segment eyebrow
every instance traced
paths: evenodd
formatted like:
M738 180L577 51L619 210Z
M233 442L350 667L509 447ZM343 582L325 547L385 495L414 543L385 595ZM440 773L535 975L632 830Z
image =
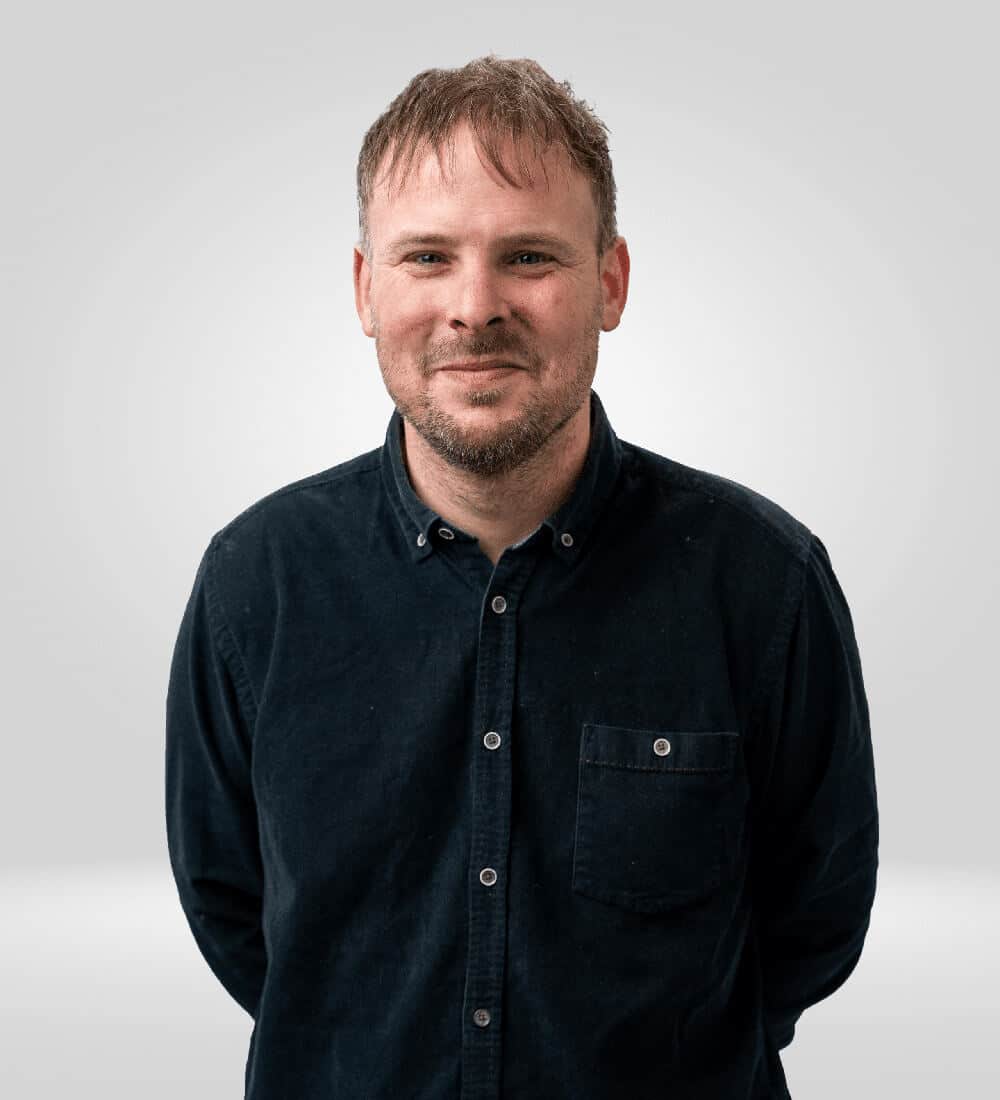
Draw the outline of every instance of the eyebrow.
M503 251L517 247L537 246L560 252L575 254L576 250L571 243L556 235L528 231L523 233L509 234L497 239L497 243ZM385 256L394 257L411 248L426 247L453 247L460 243L458 239L444 234L424 233L408 233L391 241L385 250Z

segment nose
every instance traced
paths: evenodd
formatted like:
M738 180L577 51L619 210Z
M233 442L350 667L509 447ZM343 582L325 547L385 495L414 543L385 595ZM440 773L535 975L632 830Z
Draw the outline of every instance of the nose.
M505 296L502 276L493 269L487 261L469 261L449 280L451 296L448 303L449 325L454 329L476 330L500 324L510 318L511 310Z

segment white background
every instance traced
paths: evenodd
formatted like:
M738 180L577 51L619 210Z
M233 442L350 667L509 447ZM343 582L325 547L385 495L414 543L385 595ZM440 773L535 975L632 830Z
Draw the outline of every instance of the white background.
M619 437L746 484L787 508L822 537L852 610L869 698L881 816L880 887L864 957L844 989L806 1013L783 1059L794 1098L993 1095L999 1083L988 995L1000 976L996 792L997 442L996 304L998 281L997 20L991 5L890 3L616 4L381 4L343 13L330 3L37 3L6 14L0 56L0 274L2 278L2 765L0 769L0 1071L9 1097L55 1097L78 1085L101 1097L240 1096L250 1021L215 982L190 938L169 874L163 814L163 708L170 653L199 558L214 531L268 491L380 445L392 407L355 313L349 270L357 227L354 166L364 131L418 70L459 65L482 53L532 57L589 102L608 126L619 193L619 227L632 251L631 295L619 330L603 336L595 385Z

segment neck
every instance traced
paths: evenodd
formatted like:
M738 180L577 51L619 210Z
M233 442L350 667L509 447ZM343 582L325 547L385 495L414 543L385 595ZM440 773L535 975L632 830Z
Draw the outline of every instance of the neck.
M456 468L443 460L404 419L403 424L403 457L414 491L423 502L449 523L477 538L484 552L495 565L504 549L528 536L569 497L585 463L590 437L590 396L581 408L560 430L552 435L530 461L500 476L484 478Z

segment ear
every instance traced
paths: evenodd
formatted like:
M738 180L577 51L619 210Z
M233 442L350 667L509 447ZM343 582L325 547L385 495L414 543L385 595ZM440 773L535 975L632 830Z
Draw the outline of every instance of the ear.
M619 235L600 260L600 277L603 299L602 331L611 331L618 326L627 298L629 280L630 260L627 244L624 238Z
M353 276L356 308L363 330L368 337L374 337L374 327L372 321L370 300L371 292L371 266L361 250L356 245L353 254Z

